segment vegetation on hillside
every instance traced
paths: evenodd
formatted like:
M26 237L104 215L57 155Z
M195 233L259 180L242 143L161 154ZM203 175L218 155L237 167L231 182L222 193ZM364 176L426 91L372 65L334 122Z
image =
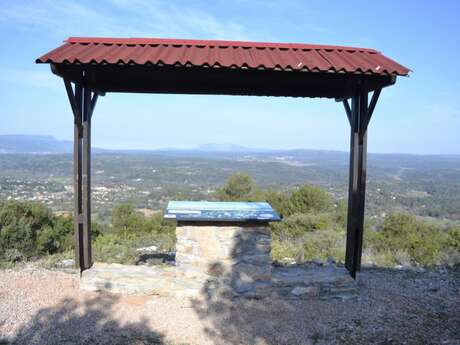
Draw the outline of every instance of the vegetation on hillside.
M271 188L265 189L258 186L248 174L238 173L231 176L223 186L215 192L216 199L228 201L268 201L283 218L281 222L272 224L272 256L274 260L303 262L307 260L333 258L340 263L344 260L346 228L346 206L343 200L338 200L320 187L306 184L289 191L282 191ZM460 226L447 226L438 221L425 221L408 214L394 213L386 216L383 221L366 219L363 262L385 266L404 265L415 265L426 266L447 264L456 266L460 261ZM73 220L71 216L55 215L45 205L34 202L3 201L0 205L0 261L12 263L60 253L71 253L73 246ZM153 245L165 251L174 251L175 235L175 222L164 221L160 212L148 217L135 209L132 204L121 204L113 209L110 223L93 223L94 259L98 261L128 263L135 263L137 255L136 248Z
M133 204L137 208L162 209L172 197L189 200L209 200L216 196L214 191L223 185L228 178L239 171L247 172L264 191L271 186L278 190L291 191L307 181L326 190L335 200L346 199L347 190L349 155L343 152L293 150L244 153L177 152L118 152L94 153L92 164L93 171L92 180L93 188L92 201L93 219L109 225L113 207L125 203ZM369 154L366 211L367 216L381 220L390 213L402 212L427 217L443 218L453 221L460 221L460 156L436 156L380 155ZM0 200L31 200L43 202L54 211L72 212L73 207L73 172L71 155L60 155L0 154Z
M35 202L0 201L0 262L11 263L37 259L37 258L54 254L67 253L71 256L74 245L74 233L73 218L69 216L53 215L51 211L42 204ZM134 263L136 256L136 248L154 245L161 250L169 251L174 249L174 223L163 221L161 213L148 218L134 209L132 205L123 204L115 208L112 213L112 224L108 226L102 226L96 223L92 223L93 244L94 259L98 261L128 263Z
M267 200L283 218L282 222L272 224L272 256L275 261L292 260L299 262L311 259L325 260L332 258L340 262L344 262L346 231L346 206L344 202L335 200L324 190L316 186L306 184L289 193L270 189L262 191L247 174L238 173L230 178L218 193L220 200L238 200L242 201ZM413 215L398 213L386 215L382 223L373 222L368 219L365 225L364 253L363 262L385 266L402 265L416 265L425 266L445 264L453 265L460 263L460 226L445 227L440 222L419 220ZM244 188L237 184L238 180L243 182Z

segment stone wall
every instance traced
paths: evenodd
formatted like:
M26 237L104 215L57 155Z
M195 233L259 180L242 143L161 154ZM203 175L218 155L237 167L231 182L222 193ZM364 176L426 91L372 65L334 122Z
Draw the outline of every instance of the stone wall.
M271 273L270 242L270 232L267 226L263 225L231 226L223 226L219 224L205 223L205 225L179 225L176 230L176 290L178 294L191 296L201 294L203 287L219 289L230 294L248 296L261 297L268 294L270 289Z
M326 266L320 265L312 264L294 265L274 268L271 281L272 295L284 299L308 299L315 298L324 299L335 298L343 300L356 297L357 295L357 285L344 267L338 267L332 264Z
M96 264L90 269L83 272L80 285L83 290L98 291L102 290L125 294L148 294L181 298L214 298L231 297L289 299L321 299L332 298L347 299L357 296L357 286L344 267L339 267L333 264L325 265L313 262L309 264L280 266L272 266L270 254L270 232L267 226L259 225L235 226L218 224L204 223L204 225L180 225L175 229L177 234L175 265L169 266L132 266L113 264Z

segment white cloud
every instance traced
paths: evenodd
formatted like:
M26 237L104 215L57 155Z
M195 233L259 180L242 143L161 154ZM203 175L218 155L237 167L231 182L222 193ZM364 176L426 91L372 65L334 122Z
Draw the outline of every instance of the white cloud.
M222 20L208 12L186 6L177 6L168 1L124 0L108 0L104 2L97 2L90 6L74 1L33 0L25 3L11 2L4 3L0 9L0 22L12 23L24 30L48 30L50 34L60 38L70 35L110 36L153 37L184 37L232 39L246 39L245 28L240 24L231 20Z
M63 87L61 79L57 77L49 71L42 71L23 69L25 70L17 69L4 69L0 69L0 82L7 84L18 84L41 88L45 88L57 90Z

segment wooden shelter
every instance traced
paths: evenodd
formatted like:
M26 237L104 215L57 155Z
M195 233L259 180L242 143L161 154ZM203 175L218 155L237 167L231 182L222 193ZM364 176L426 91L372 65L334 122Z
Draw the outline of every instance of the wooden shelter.
M36 63L49 63L53 73L63 78L74 117L74 180L75 202L75 244L76 262L82 271L92 266L91 238L91 119L98 97L110 92L273 96L304 97L324 97L342 101L350 124L350 161L346 258L346 266L353 278L360 269L362 249L366 179L367 128L382 88L395 84L397 76L407 76L410 70L372 49L318 45L248 42L133 38L70 38L57 48L37 59Z

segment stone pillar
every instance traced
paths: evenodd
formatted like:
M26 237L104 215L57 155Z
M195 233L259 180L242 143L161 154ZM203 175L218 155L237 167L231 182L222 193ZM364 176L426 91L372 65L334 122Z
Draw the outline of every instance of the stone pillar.
M204 295L216 290L233 296L256 297L263 297L269 293L271 280L270 233L267 222L251 224L241 223L231 224L207 222L201 224L192 222L183 223L179 222L176 231L176 293L183 296L197 296Z

